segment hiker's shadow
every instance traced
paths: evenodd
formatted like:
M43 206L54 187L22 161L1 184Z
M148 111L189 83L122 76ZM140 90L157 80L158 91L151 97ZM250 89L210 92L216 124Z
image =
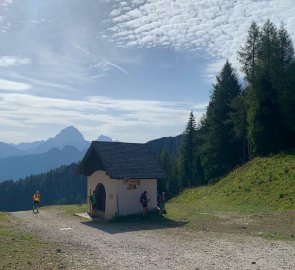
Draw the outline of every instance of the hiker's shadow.
M154 215L156 214L151 214L145 218L139 215L135 215L123 217L119 217L112 220L111 221L100 218L93 219L92 221L82 221L81 223L87 226L112 234L122 233L134 231L149 230L159 230L167 228L175 228L184 226L187 222L182 221L178 221L172 220L164 216Z

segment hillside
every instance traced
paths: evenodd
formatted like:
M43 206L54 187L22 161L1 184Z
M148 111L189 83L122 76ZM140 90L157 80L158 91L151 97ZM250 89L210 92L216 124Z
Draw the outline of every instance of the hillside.
M180 135L173 137L164 137L157 139L149 141L146 144L153 153L157 155L158 154L162 151L161 150L165 149L174 155L178 153L180 147L182 136Z
M39 190L41 194L41 205L64 204L82 203L86 201L86 178L83 176L77 175L77 164L74 163L67 166L63 166L59 168L51 170L46 173L27 177L14 182L11 180L0 183L0 211L14 211L32 209L32 196L35 191Z
M286 210L295 210L295 155L294 151L291 153L281 154L269 157L259 157L234 170L215 184L210 186L188 189L184 191L181 195L171 201L172 204L190 204L196 208L202 209L239 211L254 212L264 212Z

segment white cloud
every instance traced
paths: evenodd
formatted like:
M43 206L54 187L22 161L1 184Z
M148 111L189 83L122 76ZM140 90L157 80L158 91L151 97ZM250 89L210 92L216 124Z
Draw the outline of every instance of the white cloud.
M23 83L12 81L0 79L0 90L5 90L20 91L27 90L31 88L31 85L24 83Z
M293 38L295 37L295 29L294 25L295 17L295 9L294 0L238 0L234 1L216 0L212 1L204 0L155 0L139 1L131 0L123 5L130 7L127 11L122 8L122 3L118 2L113 5L109 20L112 25L108 28L108 32L112 40L116 40L117 44L123 47L148 47L161 46L194 51L203 50L211 57L217 60L206 68L209 75L216 74L217 69L219 70L226 57L238 67L236 56L236 52L243 43L249 27L252 21L262 23L268 18L278 25L283 21L285 26Z
M200 118L204 108L204 104L198 104L179 102L135 100L122 100L99 96L86 97L80 100L73 100L41 97L25 94L20 94L0 93L0 120L7 128L7 133L11 129L22 127L23 132L41 125L58 125L62 127L73 125L85 131L87 139L95 139L101 133L106 134L116 139L128 141L141 142L162 136L167 136L176 135L183 132L183 128L188 119L190 109L202 109L195 113L197 120ZM0 141L7 140L7 138L0 138Z
M30 64L31 62L31 60L27 58L23 58L12 56L4 56L0 57L0 67L4 67L17 65L21 65Z
M7 21L6 20L5 12L7 11L7 7L14 1L11 0L0 0L0 33L5 33L10 27L11 26L9 22Z
M13 2L13 0L0 0L0 5L1 7L5 7Z

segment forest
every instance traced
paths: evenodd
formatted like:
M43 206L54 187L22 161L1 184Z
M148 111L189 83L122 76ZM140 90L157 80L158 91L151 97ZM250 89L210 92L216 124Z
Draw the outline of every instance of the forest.
M169 199L187 188L215 183L222 177L237 167L256 157L267 156L295 148L295 59L293 43L289 34L283 26L278 27L268 20L260 27L254 22L250 25L245 43L237 50L237 57L241 65L241 77L230 62L226 60L213 86L209 103L201 121L197 124L192 110L183 134L176 137L163 138L146 143L148 147L154 152L167 173L167 179L158 182L159 191L166 191ZM36 190L40 191L43 205L79 203L86 202L86 178L76 174L78 164L72 164L48 172L44 174L30 176L15 182L11 180L0 183L0 210L14 211L31 208L32 203L31 197Z
M61 167L57 169L53 169L46 173L36 175L32 175L18 181L8 180L0 183L0 211L14 211L32 209L32 197L37 189L41 195L41 206L48 205L68 204L81 203L85 203L86 199L86 177L78 175L77 172L78 167L77 163L73 163L70 165Z
M258 156L266 156L294 148L295 142L295 74L294 48L291 37L283 25L278 28L268 19L261 28L253 21L248 31L246 41L237 51L237 57L241 65L242 78L239 77L238 73L233 67L231 63L227 60L217 76L206 112L197 126L193 112L190 113L189 119L183 134L179 151L176 155L167 149L162 149L159 155L159 159L169 176L166 183L160 183L160 189L167 189L169 196L174 196L184 189L190 187L210 184L215 182L235 168Z

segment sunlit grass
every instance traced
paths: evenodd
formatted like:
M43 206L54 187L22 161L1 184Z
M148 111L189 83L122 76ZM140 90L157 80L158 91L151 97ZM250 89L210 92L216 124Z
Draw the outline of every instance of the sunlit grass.
M49 266L56 267L59 263L59 259L55 253L55 246L51 243L47 243L34 236L31 234L21 232L14 226L17 222L15 218L4 212L0 212L0 252L1 256L0 263L0 270L17 269L50 269Z
M56 209L67 215L73 215L77 213L86 213L87 211L87 205L85 204L74 204L70 205L61 205L47 206L40 208L40 211L48 209Z
M215 184L210 186L190 189L185 190L181 195L171 201L171 205L175 203L184 205L188 204L200 210L204 209L213 211L217 210L228 211L237 211L253 213L258 212L285 211L295 209L295 154L283 154L265 158L257 158L249 162L243 166L235 170ZM192 208L187 206L184 208Z
M295 230L294 226L295 222L295 155L291 153L277 155L265 158L256 158L243 166L235 170L215 184L210 186L187 189L177 197L171 200L166 204L167 210L167 218L173 220L179 220L187 222L187 227L202 230L207 230L217 232L226 232L231 233L235 232L261 236L274 239L285 239L294 240Z

